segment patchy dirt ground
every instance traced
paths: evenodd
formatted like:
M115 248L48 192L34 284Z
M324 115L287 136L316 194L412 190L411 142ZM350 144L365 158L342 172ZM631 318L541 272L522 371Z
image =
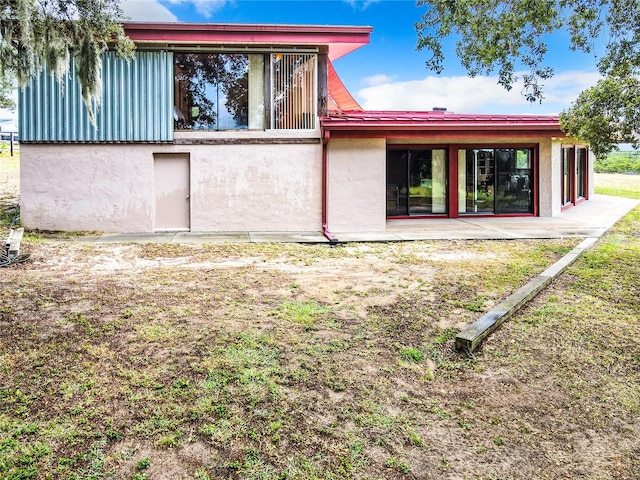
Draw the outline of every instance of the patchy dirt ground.
M22 251L31 254L30 262L0 271L0 478L237 479L640 479L640 336L638 295L640 240L630 234L640 227L640 210L633 217L499 331L473 359L456 354L451 343L456 332L571 248L576 240L487 242L418 242L383 244L351 244L339 249L320 245L268 244L166 245L102 244L27 238Z

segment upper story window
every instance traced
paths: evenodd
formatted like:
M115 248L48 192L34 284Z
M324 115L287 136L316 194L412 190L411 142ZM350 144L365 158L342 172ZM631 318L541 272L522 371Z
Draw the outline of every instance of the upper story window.
M174 125L176 129L198 130L277 129L315 129L317 110L316 55L296 54L275 54L268 56L261 54L215 53L185 53L175 52L174 57L175 90ZM265 69L265 56L269 60ZM268 112L267 105L272 105Z
M225 130L232 129L263 128L262 115L257 116L251 109L259 99L261 107L264 102L262 96L258 99L250 98L256 94L250 88L250 82L263 83L263 70L262 55L198 53L174 53L174 72L175 76L174 91L175 106L174 113L175 129ZM257 124L252 124L258 118Z

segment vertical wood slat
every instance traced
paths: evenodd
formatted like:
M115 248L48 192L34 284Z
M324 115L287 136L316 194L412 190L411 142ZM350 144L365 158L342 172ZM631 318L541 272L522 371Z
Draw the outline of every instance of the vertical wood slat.
M317 55L278 54L272 56L271 66L272 87L271 91L272 111L272 128L279 129L314 129L317 115L317 100L316 96L317 84L316 74L317 68L316 64L317 60Z

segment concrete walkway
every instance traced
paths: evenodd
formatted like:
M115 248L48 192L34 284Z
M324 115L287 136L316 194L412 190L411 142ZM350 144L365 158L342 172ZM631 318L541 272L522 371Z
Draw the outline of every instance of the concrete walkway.
M508 239L563 238L571 237L586 238L596 238L602 235L627 213L638 205L640 201L636 200L598 195L593 195L590 200L567 210L554 217L475 218L407 220L388 220L386 231L361 233L357 232L335 234L340 242L360 242L461 239ZM75 238L76 241L120 243L192 243L196 242L205 243L236 242L246 243L277 242L304 243L328 243L327 239L319 232L214 232L208 233L186 232L160 232L156 233L121 234L106 234L98 236Z

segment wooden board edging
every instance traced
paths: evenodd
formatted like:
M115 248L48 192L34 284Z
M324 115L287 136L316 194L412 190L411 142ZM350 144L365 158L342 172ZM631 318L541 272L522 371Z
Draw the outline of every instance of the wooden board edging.
M554 279L562 273L573 263L577 260L582 253L594 245L599 237L585 238L581 243L535 278L516 291L457 335L455 339L455 346L458 351L462 351L472 354L482 342L486 338L493 332L506 320L532 299Z

